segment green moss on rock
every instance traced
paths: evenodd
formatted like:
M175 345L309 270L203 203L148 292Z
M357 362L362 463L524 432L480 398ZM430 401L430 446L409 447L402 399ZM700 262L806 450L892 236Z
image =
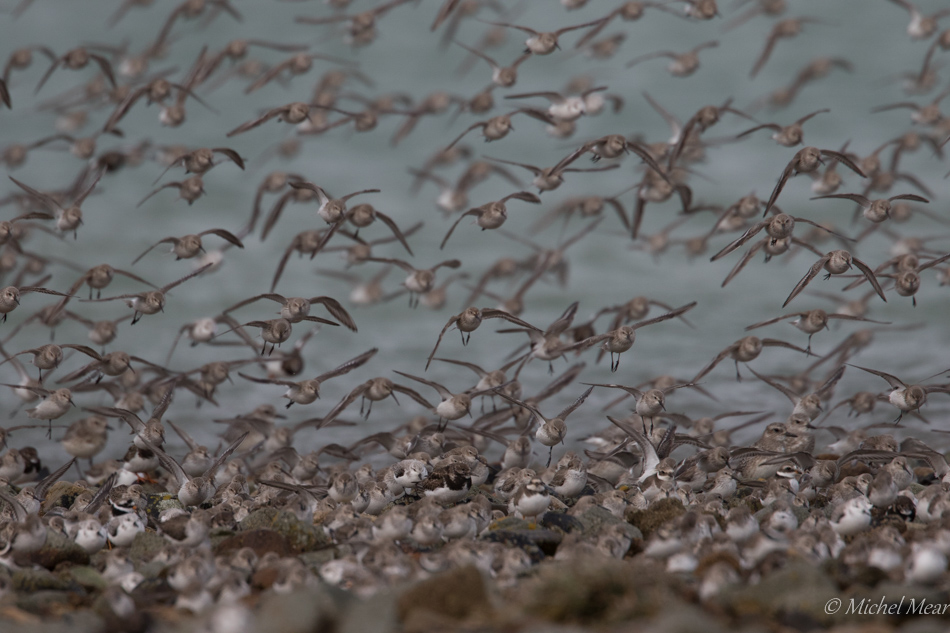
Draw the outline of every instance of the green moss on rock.
M329 546L331 543L329 538L322 529L311 524L300 521L293 514L273 508L262 508L251 513L241 521L238 527L239 531L256 530L272 530L282 535L287 541L295 553L312 551Z
M640 530L644 539L648 539L658 528L671 522L686 512L682 502L677 499L662 499L657 501L645 510L634 510L628 509L625 515L625 520Z

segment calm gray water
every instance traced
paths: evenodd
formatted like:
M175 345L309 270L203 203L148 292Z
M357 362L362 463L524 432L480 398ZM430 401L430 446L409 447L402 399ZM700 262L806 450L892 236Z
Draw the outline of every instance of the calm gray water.
M572 50L577 33L563 35L561 52L524 62L515 88L496 91L496 114L506 111L503 94L561 89L570 77L585 73L626 100L621 113L582 118L573 139L553 139L537 121L516 117L511 136L487 146L474 134L465 141L478 153L547 167L584 141L609 133L638 134L653 142L668 139L671 131L641 96L647 91L683 122L700 107L729 99L761 120L787 123L821 107L832 109L806 124L806 143L836 149L850 139L850 149L863 155L910 128L909 109L870 115L871 107L907 99L894 76L918 69L928 43L911 41L905 32L907 17L895 4L863 0L793 1L785 17L808 15L820 19L796 39L779 41L769 62L754 81L747 76L772 23L761 16L724 35L722 19L697 23L655 11L638 23L613 22L602 35L624 32L628 37L613 60L593 60ZM99 148L128 145L146 137L157 145L230 146L250 160L244 173L227 162L205 176L207 195L189 207L168 189L136 208L164 167L154 161L105 177L87 203L78 241L35 235L27 248L74 261L84 269L103 262L127 269L138 254L158 239L219 227L235 231L248 219L256 186L273 169L298 172L337 195L373 186L383 193L365 198L405 227L422 220L425 228L409 239L419 265L457 257L474 278L502 255L527 257L529 248L462 221L444 253L437 247L451 223L433 205L437 190L429 185L414 197L408 172L476 120L471 115L426 117L397 148L388 143L403 117L384 117L376 130L360 135L345 127L303 140L302 152L290 161L267 157L275 144L295 133L292 127L275 121L230 140L224 133L266 108L309 99L316 80L333 65L318 60L310 73L245 96L236 80L212 92L199 91L216 113L189 101L187 124L175 130L160 126L157 106L136 105L122 123L127 139L101 138ZM598 309L642 294L671 305L699 302L689 316L696 329L672 321L642 330L615 375L589 350L582 380L637 384L663 373L689 378L721 349L744 335L744 326L782 313L782 300L814 260L807 253L762 265L758 257L724 290L719 284L740 256L739 252L717 262L690 261L676 245L658 258L632 247L615 216L609 215L590 236L569 251L570 277L566 287L540 282L529 294L522 318L543 327L573 301L579 301L578 323ZM150 67L154 71L176 67L179 80L205 44L212 52L238 36L310 45L312 51L351 59L375 84L370 88L354 82L346 88L369 97L399 91L421 98L437 89L471 97L491 81L488 65L478 60L464 76L457 70L468 54L459 47L440 48L429 28L440 1L401 6L379 19L377 42L355 51L346 45L339 26L294 25L294 15L331 15L324 3L235 0L244 22L223 15L204 29L195 21L176 24L170 54ZM358 382L397 369L418 375L443 323L464 307L466 291L456 283L442 312L409 308L405 297L369 308L351 308L360 333L325 326L306 347L305 379L374 346L381 351L366 367L324 385L321 401L289 410L289 423L323 414ZM324 226L313 205L289 206L267 242L249 235L245 250L230 249L220 270L171 292L165 312L123 327L115 347L161 363L181 324L216 313L248 296L267 291L278 259L296 232ZM45 43L59 53L81 44L129 42L133 53L142 49L164 21L171 3L133 11L115 29L103 24L117 2L38 0L19 20L0 15L0 55L33 43ZM916 306L892 293L886 306L875 298L870 317L899 324L927 323L917 331L883 333L853 361L916 381L948 367L947 292L928 271ZM766 198L794 149L779 147L762 131L742 143L717 146L695 170L695 200L725 206L753 191ZM0 145L36 140L52 132L55 114L34 107L92 77L93 70L56 73L37 97L31 93L44 67L38 63L12 80L13 111L0 110ZM787 412L785 397L753 381L735 382L729 360L704 380L719 404L683 389L669 398L668 409L696 417L738 408ZM194 407L194 398L181 393L167 415L209 445L220 428L210 420L239 414L267 401L280 406L282 387L251 384L236 377L218 390L219 409ZM512 200L506 229L523 235L538 217L568 197L620 191L640 180L639 161L630 157L612 172L571 175L561 189L543 194L539 207ZM313 261L292 259L277 290L287 296L331 295L345 302L349 286L314 273L319 268L343 268L337 253L323 253ZM790 107L776 112L751 107L764 95L789 82L800 67L818 56L847 57L855 67L808 86ZM439 354L493 368L501 364L523 337L495 334L489 322L463 348L456 333L447 334ZM349 443L372 431L392 429L421 410L409 401L398 409L392 401L376 405L371 419L361 426L303 433L298 447L304 451L330 441ZM617 4L593 0L585 9L568 13L554 0L511 3L515 23L550 29L598 18ZM779 201L784 211L818 221L831 221L851 235L865 227L850 224L852 204L811 202L808 178L792 179ZM70 183L83 164L66 152L39 148L13 176L42 190ZM623 68L635 56L659 50L684 51L710 39L721 45L701 53L702 67L687 80L668 75L664 59ZM944 166L927 147L902 159L901 168L918 176L937 196L928 209L946 218ZM159 285L191 271L192 265L156 249L133 269ZM248 357L243 349L180 346L170 368L192 370L206 361ZM616 394L598 390L571 422L572 441L608 424L598 409ZM794 373L811 361L792 352L768 350L752 365L762 373ZM678 201L648 206L642 233L650 235L678 217ZM839 399L861 390L884 390L885 381L849 369L836 393ZM474 383L469 370L435 364L426 375L457 391ZM853 250L873 267L889 257L890 239L880 232ZM948 228L921 216L891 229L904 236L947 236ZM54 463L65 456L60 446L24 430L11 439L12 446L37 445ZM494 178L470 193L473 207L509 194L512 185ZM15 352L48 341L49 332L32 325L4 346ZM72 303L72 308L94 318L117 317L127 308L117 303ZM828 351L858 326L845 323L815 337L814 351ZM545 363L533 362L521 376L529 395L550 380ZM705 137L725 138L747 129L749 122L727 114ZM511 29L507 44L488 53L505 64L521 53L523 35ZM3 328L7 332L47 301L28 294ZM700 214L673 233L678 238L701 235L711 228L712 214ZM783 322L757 333L804 345L806 336ZM935 394L924 410L939 429L948 409L947 397ZM271 318L277 304L261 302L238 313L243 320ZM55 332L57 342L86 342L83 327L68 323ZM467 20L456 37L475 45L488 26ZM563 237L559 223L529 237L548 249ZM48 287L66 290L76 273L54 265ZM804 293L791 304L789 312L832 304ZM578 384L541 408L552 412L581 392ZM120 456L127 439L120 431L100 458ZM111 108L91 112L84 136L101 126ZM137 291L137 285L118 278L105 294ZM84 394L75 398L82 407L108 403L104 396ZM256 48L251 55L274 64L285 54ZM893 420L892 410L883 406L861 422ZM844 192L861 191L860 179L845 170ZM837 292L845 283L818 279L811 288ZM405 256L398 244L376 248L376 256ZM380 269L376 263L351 270L367 279ZM369 239L388 235L376 224L360 233ZM0 391L4 409L13 410L15 397ZM78 355L63 363L67 372L86 360ZM403 275L394 270L386 284L394 291ZM710 244L710 255L732 238L717 237ZM67 425L84 414L76 409L58 421ZM831 423L853 425L841 408ZM17 375L4 365L0 380L13 381ZM936 252L948 249L944 237L930 244ZM182 170L171 170L162 181L181 179ZM357 0L350 10L365 10L374 4ZM440 173L452 181L463 167ZM574 218L563 236L583 226ZM7 180L2 194L19 191ZM307 330L297 325L291 343ZM892 193L915 190L900 183ZM25 422L22 411L7 424ZM727 19L737 11L722 3ZM920 2L935 11L941 2Z

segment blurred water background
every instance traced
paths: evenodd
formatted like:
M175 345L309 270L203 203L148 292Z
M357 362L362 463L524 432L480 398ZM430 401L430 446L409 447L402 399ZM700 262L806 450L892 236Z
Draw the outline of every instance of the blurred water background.
M906 34L907 13L884 0L790 0L786 17L815 16L797 39L779 41L769 62L754 81L748 73L773 23L762 16L724 34L723 24L742 10L722 2L723 18L702 23L651 10L641 22L613 21L600 37L624 32L626 39L613 59L595 60L573 49L578 33L562 35L562 50L524 62L515 88L497 89L494 115L509 110L504 94L561 89L573 76L586 75L625 99L623 110L580 119L573 139L552 139L537 121L517 117L509 137L487 145L475 133L463 140L476 154L551 166L583 141L613 132L654 141L669 139L670 129L642 96L647 92L683 122L703 105L732 102L764 122L788 123L816 109L831 108L805 125L806 143L835 150L850 140L849 149L862 155L912 128L907 109L871 115L871 107L906 100L899 73L917 72L928 42L913 42ZM375 131L359 134L346 125L321 135L301 137L301 152L289 160L275 155L274 146L294 135L294 127L274 121L230 140L224 133L270 107L309 99L318 78L336 65L317 60L309 73L244 96L245 81L229 81L214 91L198 90L215 112L189 100L187 123L176 130L159 125L156 106L137 105L121 123L126 139L100 137L99 148L130 146L145 137L157 145L231 146L249 161L245 172L226 162L205 176L206 195L190 206L166 189L137 208L165 167L153 161L106 176L86 203L79 239L35 235L28 249L74 261L84 269L105 262L128 270L137 254L159 239L219 227L235 231L248 221L256 186L274 169L295 172L339 195L373 186L383 193L365 198L405 227L422 220L425 227L409 239L418 265L457 257L474 280L500 256L528 257L531 249L496 232L481 232L463 220L443 253L437 247L451 223L435 206L435 187L411 194L409 173L478 118L470 114L424 117L410 136L394 147L388 141L405 117L383 117ZM615 375L588 350L581 380L637 384L664 373L688 379L754 322L787 312L834 305L805 293L783 311L780 304L814 260L807 252L763 264L758 256L727 288L719 286L741 253L711 264L707 258L735 236L714 237L707 256L691 260L679 244L655 258L624 237L618 219L609 212L592 234L568 251L571 272L564 288L546 278L529 292L522 318L543 328L573 301L579 301L578 323L600 308L643 295L671 305L699 302L688 316L695 329L675 320L641 330ZM398 7L379 19L377 41L361 49L347 46L341 25L295 25L295 15L333 15L324 3L235 0L242 22L223 14L206 27L195 21L177 23L166 59L152 62L151 72L175 67L178 80L206 44L212 52L239 37L301 44L355 62L373 86L352 82L347 89L368 96L406 92L418 100L437 90L470 98L490 82L489 65L477 59L466 74L458 70L469 54L457 45L441 46L429 27L441 3L427 0ZM345 377L326 382L316 404L290 408L288 423L323 414L359 382L397 369L419 375L442 325L463 308L467 291L456 282L442 311L408 307L406 297L362 309L347 302L348 284L316 274L316 268L343 268L341 255L327 252L313 261L292 257L277 290L286 296L330 295L344 302L358 323L359 333L324 326L304 349L307 379L373 346L381 350L369 364ZM246 297L268 291L276 263L296 233L325 225L310 205L290 205L266 242L248 235L245 250L227 250L221 269L170 292L165 312L122 326L113 347L162 363L182 324L217 313ZM0 16L0 54L40 42L60 53L79 44L106 43L140 51L154 37L174 3L133 10L113 29L104 24L118 2L37 0L22 17ZM926 323L918 330L883 332L853 361L916 381L950 366L947 290L928 272L915 306L892 292L886 305L874 298L869 316L899 325ZM720 145L699 165L691 184L696 202L726 206L752 191L765 199L796 148L782 148L761 131L743 142ZM578 218L534 233L529 227L566 197L618 193L641 179L640 161L632 156L611 172L570 175L559 190L544 193L538 207L512 200L505 228L549 248L584 225ZM56 72L37 97L32 94L46 63L38 63L12 80L13 110L0 112L0 146L50 135L57 113L36 107L89 79L95 71ZM738 383L728 360L703 381L718 403L685 389L669 397L667 409L697 417L737 409L773 411L783 420L789 406L782 395L751 379ZM235 376L217 390L218 407L196 407L194 397L179 393L167 416L212 447L221 428L210 420L235 416L267 401L282 407L282 387L250 383ZM596 19L618 4L597 0L572 13L553 0L504 3L506 18L485 9L480 15L546 30ZM422 411L415 403L378 402L369 421L356 426L302 432L296 446L302 452L332 441L347 444L375 430L390 430ZM488 322L463 347L456 333L446 335L439 354L493 368L502 364L526 336L495 334L496 322ZM810 178L792 179L779 201L784 212L818 221L830 221L852 236L866 224L851 225L852 204L841 201L810 202ZM34 149L23 168L3 171L39 189L56 189L72 181L84 164L66 151ZM808 86L790 107L773 112L761 101L815 57L843 57L855 67ZM902 170L916 175L936 196L927 209L946 218L946 167L927 146L901 160ZM701 53L702 67L687 80L670 76L664 59L624 68L633 57L660 50L684 51L711 39L721 45ZM250 357L250 349L180 345L169 369L192 370L209 361ZM189 272L194 265L157 249L131 269L160 285ZM617 394L598 389L570 423L569 444L608 424L598 409ZM766 350L752 366L761 373L795 373L813 361L789 351ZM889 229L903 236L944 236L930 246L946 251L948 227L921 216ZM679 217L677 199L648 206L642 232L648 236ZM475 383L468 369L435 363L426 375L457 391ZM873 267L888 257L893 238L879 232L852 249ZM885 390L884 380L850 369L838 387L836 401L860 390ZM12 446L34 445L55 464L66 452L34 431L20 431L9 440ZM48 342L50 331L33 323L3 345L12 352ZM495 177L470 192L472 207L512 193L512 185ZM71 303L72 309L94 318L116 318L127 310L121 302ZM824 353L862 325L844 323L814 337L814 352ZM840 408L828 423L847 426L894 419L894 410L882 406L858 422ZM488 52L505 65L520 54L525 34L511 29L505 45ZM8 332L50 300L33 293L0 329ZM521 375L528 395L551 380L545 363L534 362ZM714 215L704 212L677 229L673 237L693 237L710 231ZM706 138L729 138L752 124L726 114ZM804 345L807 337L785 322L755 333ZM86 342L86 328L68 321L55 332L56 342ZM923 411L941 429L950 401L937 393ZM278 305L262 301L238 313L243 320L273 318ZM489 26L467 19L456 39L474 46ZM54 265L48 287L64 290L73 283L75 272ZM577 384L541 407L552 413L581 393ZM121 456L128 436L115 432L100 458ZM137 291L140 286L119 276L103 295ZM82 406L110 404L107 394L83 394L75 399ZM83 136L100 127L112 108L93 111ZM943 438L910 419L906 427L942 446ZM861 179L843 169L843 192L860 192ZM375 248L376 256L406 257L398 243ZM287 54L255 48L251 55L274 64ZM809 289L835 291L846 282L818 280ZM386 237L386 229L377 223L360 233L365 238ZM64 362L59 377L87 360L76 354ZM366 279L380 268L367 263L350 271ZM395 291L404 275L393 270L385 285ZM3 410L12 411L18 399L2 391ZM56 423L66 425L85 414L76 408ZM4 365L0 381L16 381L14 369ZM174 455L182 453L177 436L167 434ZM357 0L347 11L367 10L373 3ZM512 292L517 283L492 286L501 295ZM182 180L182 169L172 169L163 181ZM621 198L629 214L634 202L632 191ZM0 195L19 191L5 178ZM921 0L922 8L937 10L943 3ZM23 410L3 425L26 422ZM308 330L296 325L290 345ZM440 173L452 181L464 167ZM892 192L918 191L902 182ZM530 175L514 168L528 189ZM434 392L414 384L430 400Z

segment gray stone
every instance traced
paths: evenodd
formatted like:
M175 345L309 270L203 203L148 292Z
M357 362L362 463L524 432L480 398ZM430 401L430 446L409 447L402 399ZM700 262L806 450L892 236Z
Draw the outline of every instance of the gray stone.
M130 547L129 556L135 565L149 562L160 550L166 546L166 542L165 538L155 532L149 531L145 531L137 534Z
M523 549L537 562L547 556L553 556L564 535L557 531L538 526L522 519L509 517L492 524L479 538L484 540L514 546Z
M76 565L88 565L90 560L89 554L70 539L61 533L48 529L46 542L41 549L26 556L17 556L18 560L22 559L36 565L52 570L62 563L70 563Z
M68 571L69 577L81 586L89 590L101 590L107 587L108 583L97 570L89 566L73 566Z
M642 539L643 535L639 528L629 523L618 518L601 506L593 506L577 517L582 526L582 534L593 536L601 532L604 528L615 525L620 525L624 527L624 531L631 539Z
M721 604L738 617L754 616L775 618L788 623L794 623L794 628L811 628L836 621L835 617L825 612L825 606L832 598L840 598L837 585L822 569L802 561L790 561L787 566L766 577L757 585L731 587L723 591L718 598Z
M372 596L372 604L354 599L344 613L338 628L338 633L395 633L397 629L397 604L396 597L390 593L382 593Z
M175 494L164 493L154 493L146 494L146 513L150 521L157 526L159 517L163 511L170 509L184 509L184 507Z
M266 593L256 613L257 627L251 630L264 631L271 633L311 633L315 631L328 631L337 630L337 624L341 616L342 601L337 601L323 586L303 589L287 594Z
M86 488L64 480L61 480L54 483L47 492L46 496L42 504L42 511L45 513L53 508L60 507L67 509L71 507L73 502L78 495L84 492Z
M44 591L74 591L82 593L81 587L76 583L46 570L37 568L38 569L23 569L13 572L11 579L13 588L19 593L32 593Z
M417 583L400 595L397 601L398 620L408 629L416 629L419 622L428 621L432 617L454 621L488 617L493 610L482 575L473 564L439 574Z
M262 508L251 513L241 521L238 527L241 531L262 529L276 531L285 537L293 550L298 553L317 550L329 546L331 542L329 538L322 529L311 524L300 521L293 514L273 508Z

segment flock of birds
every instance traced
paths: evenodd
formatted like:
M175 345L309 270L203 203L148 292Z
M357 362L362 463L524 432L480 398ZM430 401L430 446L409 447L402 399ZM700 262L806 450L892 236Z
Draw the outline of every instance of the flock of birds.
M519 74L541 58L585 54L595 63L618 54L631 25L670 20L767 39L750 75L768 70L774 52L823 20L791 16L793 0L743 0L727 10L711 0L613 2L606 16L571 21L588 0L561 0L556 31L520 24L521 7L490 0L398 1L354 8L345 0L294 19L327 41L373 51L390 15L439 7L430 29L447 49L466 50L468 72L485 77L474 95L379 93L352 57L317 52L301 42L235 39L222 47L199 45L187 69L163 68L163 58L203 39L201 33L246 27L238 1L186 0L170 10L149 0L123 0L105 20L112 28L146 10L156 26L143 48L89 43L71 49L39 43L8 52L0 80L1 106L56 128L40 140L12 142L15 127L4 124L0 160L8 177L0 203L2 397L13 421L0 432L0 564L15 570L57 530L101 560L113 609L126 612L141 576L126 554L139 532L153 530L167 537L167 579L181 607L198 611L248 595L254 569L275 565L282 590L321 580L370 595L381 588L469 562L504 584L536 563L524 550L478 538L503 516L539 521L546 512L582 513L597 505L620 518L664 499L678 499L689 511L638 545L617 526L561 543L554 558L647 556L695 579L705 600L732 583L754 580L776 555L862 560L908 582L945 583L950 537L950 467L944 455L914 435L930 424L925 404L950 392L950 368L928 378L892 375L859 359L878 335L895 330L925 340L912 315L920 287L950 283L944 234L907 234L901 225L936 230L949 219L932 204L944 187L903 169L910 154L939 165L950 126L939 105L950 89L927 101L941 81L939 56L950 49L950 30L939 31L948 9L927 16L906 0L874 1L874 12L897 4L911 15L905 37L921 41L922 71L903 80L909 98L874 110L910 109L909 125L871 150L806 145L804 130L828 108L766 124L731 100L700 108L683 123L648 92L641 96L672 128L667 141L619 133L592 138L584 129L594 117L624 117L630 92L588 74L569 80L549 72L546 91L518 92ZM697 301L672 304L636 295L636 280L615 289L615 303L591 309L581 289L566 284L571 247L596 241L607 250L631 245L660 259L682 247L688 257L735 260L723 287L749 266L811 253L782 305L689 376L660 375L627 385L636 335L648 326L696 328ZM425 164L393 166L423 198L434 184L445 237L424 241L417 212L387 206L377 187L347 193L321 174L334 159L317 150L325 135L358 134L394 145L435 132L429 120L452 111L463 124L430 141ZM134 217L117 226L84 226L84 206L104 206L126 173L157 165L156 189L142 192L140 205L172 204L174 188L202 230L157 240L130 263L103 251L93 268L83 242L90 229L123 244L136 229ZM326 530L340 554L314 573L295 558L211 553L209 536L262 507L279 507ZM703 165L736 142L755 156L766 129L788 156L767 197L739 191L728 205L703 202ZM215 122L216 147L159 144L164 127L187 129L192 110L214 111L215 91L238 82L245 94L281 90L308 97L259 111L233 104L246 121ZM173 318L184 296L214 295L232 260L255 257L259 279L243 279L241 288L269 289L166 332L148 325L157 313ZM222 194L204 185L210 171L237 169L257 183L255 195L229 229L201 225L201 209ZM428 358L400 358L396 369L377 362L394 343L384 323L396 318L428 319L439 310ZM553 136L546 167L479 155L472 138L493 142L523 134L522 125ZM762 104L778 109L801 104L805 88L853 65L846 58L814 58ZM354 284L348 297L332 297L286 283L284 273L302 257L329 265L342 252L344 268L322 271L318 286L331 277ZM810 188L824 209L853 208L852 227L783 212L788 190ZM15 175L42 150L68 149L77 168L70 182ZM765 384L789 400L771 411L750 411L717 390L728 389L734 379ZM666 57L673 78L690 77L719 41L706 41L685 52L640 53L628 67ZM561 224L558 246L548 249L503 228L512 205L535 218L530 236ZM213 408L238 391L260 406L221 422L217 449L194 439L213 436ZM196 266L166 283L133 266L164 251ZM299 231L274 260L264 242L290 207L297 207ZM614 169L629 172L628 188L610 196L585 194L584 180ZM461 241L502 255L482 271L455 257L434 263ZM43 505L53 483L72 474L85 490L69 508ZM145 515L147 490L166 490L182 503L156 520ZM347 360L310 353L309 340L349 335ZM759 373L754 362L763 352L806 367L786 375ZM466 350L501 338L503 353L487 368L466 360ZM559 316L540 322L532 316L532 294L559 296ZM687 413L666 410L676 390L698 393L705 405ZM466 308L446 320L449 286L468 281ZM794 324L802 338L759 338L757 329L783 322ZM361 439L346 445L319 441L333 427L354 427ZM858 259L856 251L875 238L888 243L889 259ZM205 361L195 369L173 360L181 338ZM469 382L445 387L438 375L454 366L471 372ZM284 161L300 167L254 177L254 162ZM374 328L360 328L354 305L387 315ZM841 293L815 291L819 275L847 279ZM662 213L673 219L663 230L646 235L644 217ZM255 157L231 145L282 137ZM862 377L866 390L842 394L837 389L844 374ZM902 323L875 318L882 305L901 302ZM126 340L146 336L153 354L127 354ZM320 399L322 386L331 380L347 393L334 403ZM510 192L492 201L475 191L488 180ZM594 382L589 367L609 358L610 381ZM52 441L75 459L44 465ZM159 122L129 125L129 116L151 107ZM48 102L45 93L67 74L72 88ZM822 355L812 350L813 336L839 341ZM25 336L49 331L49 343L27 347ZM14 11L27 15L45 3L25 0ZM381 417L372 406L390 398L398 404ZM377 377L346 384L347 374L363 370ZM396 297L409 301L412 316L397 316ZM592 391L610 400L606 414L593 405ZM105 449L129 430L123 453ZM559 411L545 402L558 395L572 399ZM418 56L444 55L439 48L418 46ZM479 42L461 39L466 28L483 33ZM405 275L400 285L385 280L395 268ZM465 346L445 351L457 330ZM740 429L759 438L736 446ZM396 130L387 140L378 128L391 121ZM78 323L89 336L64 338ZM722 137L723 118L740 128ZM664 360L639 358L637 371ZM109 287L122 276L127 293ZM754 515L749 498L768 508ZM712 551L719 562L698 565Z

